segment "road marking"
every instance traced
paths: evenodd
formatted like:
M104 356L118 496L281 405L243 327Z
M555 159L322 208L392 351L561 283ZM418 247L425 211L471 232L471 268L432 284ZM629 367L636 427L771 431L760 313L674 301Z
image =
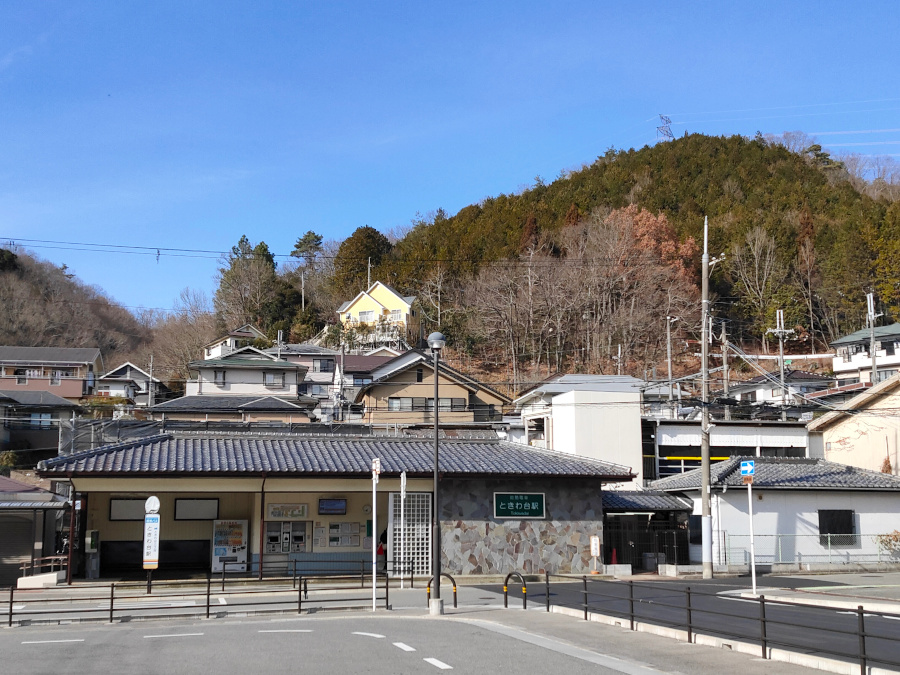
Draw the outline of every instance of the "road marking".
M26 606L25 604L22 604L18 605L13 605L12 609L15 610L21 610L25 608Z
M866 617L880 618L894 620L900 620L900 617L896 616L884 616L877 613L873 613L865 612ZM837 614L855 615L858 614L858 611L850 610L845 611L836 611Z
M408 652L412 652L417 650L416 649L412 647L401 642L396 642L392 644L404 651Z
M386 638L384 637L386 636L379 634L365 632L354 632L351 634L356 635L365 636L380 639Z
M227 605L227 602L225 598L223 597L219 597L218 600L219 604L222 605Z
M660 675L661 671L650 666L636 662L601 654L560 642L553 639L497 624L487 621L471 619L455 619L531 644L574 657L587 662L603 666L611 670L629 675Z
M192 607L197 605L197 601L174 601L172 602L160 602L156 603L152 602L122 603L115 603L115 609L145 609L149 610L156 609L162 609L186 607ZM96 609L101 609L108 610L109 604L96 606Z
M150 638L156 638L177 637L200 636L205 635L202 633L186 633L182 634L169 634L151 635L147 635L143 636L145 639Z
M67 643L84 642L84 639L64 639L60 640L51 640L29 641L24 641L20 644L42 644L63 643Z
M314 631L305 629L274 629L272 630L259 630L258 633L310 633Z
M423 660L428 663L442 670L452 669L453 667L435 658L428 657Z

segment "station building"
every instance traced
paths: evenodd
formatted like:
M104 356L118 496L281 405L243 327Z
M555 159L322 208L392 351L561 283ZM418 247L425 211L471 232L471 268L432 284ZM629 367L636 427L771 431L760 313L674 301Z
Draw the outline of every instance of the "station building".
M433 438L301 436L210 436L170 433L43 461L38 474L71 484L80 508L73 533L78 541L100 542L82 561L75 574L114 576L141 574L144 503L151 495L160 498L160 569L173 574L191 570L238 571L262 575L323 570L347 572L366 568L374 543L386 532L389 571L411 570L417 575L431 575L431 524L433 497ZM631 480L635 474L628 468L600 460L563 454L500 440L445 440L440 441L439 507L441 530L442 570L451 574L582 573L592 569L591 536L603 537L602 486ZM373 505L372 461L379 458L382 471ZM401 499L401 473L406 475L405 497Z

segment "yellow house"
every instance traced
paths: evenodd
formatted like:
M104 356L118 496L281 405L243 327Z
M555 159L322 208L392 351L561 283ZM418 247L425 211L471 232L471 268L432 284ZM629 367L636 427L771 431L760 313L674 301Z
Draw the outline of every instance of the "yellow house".
M372 286L358 294L353 300L343 303L337 311L341 323L346 327L356 329L360 342L372 342L377 343L394 341L402 339L413 345L418 343L420 336L420 321L419 310L414 296L402 296L396 290L377 280Z
M363 405L363 421L373 424L417 424L434 422L434 376L433 363L426 351L412 350L372 370L372 382L362 387L355 397L355 403ZM438 371L440 423L445 424L501 421L504 406L510 403L511 398L481 383L440 361Z

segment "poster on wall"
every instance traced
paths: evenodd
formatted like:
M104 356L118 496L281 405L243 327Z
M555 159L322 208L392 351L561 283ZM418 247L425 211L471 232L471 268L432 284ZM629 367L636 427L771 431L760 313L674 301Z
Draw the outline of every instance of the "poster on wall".
M306 520L308 516L308 504L289 504L280 503L276 504L269 504L267 507L267 520L272 521L283 521Z
M247 542L248 520L215 520L213 524L212 555L212 572L231 571L247 571Z

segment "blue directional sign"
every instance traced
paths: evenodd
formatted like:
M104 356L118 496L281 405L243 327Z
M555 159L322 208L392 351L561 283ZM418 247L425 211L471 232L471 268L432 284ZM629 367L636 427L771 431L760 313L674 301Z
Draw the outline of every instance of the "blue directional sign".
M741 472L741 476L751 476L755 475L755 460L745 460L741 462L740 470Z

